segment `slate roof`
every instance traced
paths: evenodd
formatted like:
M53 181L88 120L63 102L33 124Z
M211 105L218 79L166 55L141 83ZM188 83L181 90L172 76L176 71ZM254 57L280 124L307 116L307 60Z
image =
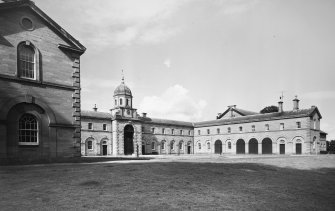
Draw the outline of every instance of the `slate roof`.
M322 119L321 115L318 110L317 107L313 107L308 109L303 109L295 111L291 110L291 111L278 112L263 114L258 114L246 116L230 118L228 119L220 119L208 121L206 121L194 123L194 127L203 127L210 126L223 125L236 124L253 122L264 121L275 120L284 119L295 118L313 116L316 111L320 117Z
M45 21L50 28L56 31L58 35L59 35L70 43L73 45L71 46L61 45L60 43L59 48L77 52L81 55L82 54L86 51L86 48L77 40L73 37L54 21L46 14L39 8L35 5L35 3L29 0L21 0L19 1L0 2L0 10L5 10L15 8L22 8L26 7L29 8L37 15L43 20Z
M245 116L259 114L256 112L250 111L234 107L233 107L226 109L223 113L218 116L218 119L222 118L224 116L229 112L232 110L241 115L241 116Z
M124 84L124 82L122 82L119 86L118 85L114 91L114 96L117 95L125 95L132 96L132 93L129 87Z
M84 117L98 119L109 119L109 121L112 117L112 114L107 112L101 112L82 110L81 113L81 117Z
M174 125L178 126L193 127L193 123L189 122L182 121L170 120L165 119L151 118L145 117L147 118L141 118L142 121L146 123L158 124L165 125Z

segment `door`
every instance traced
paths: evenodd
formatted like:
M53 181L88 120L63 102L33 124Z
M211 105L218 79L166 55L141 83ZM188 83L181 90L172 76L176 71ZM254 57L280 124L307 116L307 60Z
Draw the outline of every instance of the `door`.
M146 154L145 149L145 144L142 144L142 155L145 155Z
M103 145L103 155L107 155L107 145Z
M301 154L302 152L302 144L300 143L296 143L296 154Z
M218 139L215 143L215 154L221 154L222 152L222 142L219 140Z
M191 154L191 146L187 146L187 154Z
M285 144L280 144L280 154L285 154Z

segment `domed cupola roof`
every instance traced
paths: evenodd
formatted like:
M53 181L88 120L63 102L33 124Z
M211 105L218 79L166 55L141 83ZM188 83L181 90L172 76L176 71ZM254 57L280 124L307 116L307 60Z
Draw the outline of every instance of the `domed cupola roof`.
M132 93L130 89L128 89L130 88L126 86L124 82L124 78L122 78L122 81L120 85L116 87L116 89L114 91L114 96L119 95L125 95L132 96Z

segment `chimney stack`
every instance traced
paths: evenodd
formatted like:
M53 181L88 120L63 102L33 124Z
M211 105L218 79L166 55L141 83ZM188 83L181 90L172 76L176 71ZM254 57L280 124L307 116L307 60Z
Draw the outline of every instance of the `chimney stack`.
M142 117L145 118L147 117L147 113L142 113Z
M300 101L297 97L296 95L294 100L293 98L293 110L295 111L299 110L299 101Z
M283 112L283 104L282 97L280 97L280 101L278 103L278 112Z
M96 113L98 109L96 106L96 105L97 104L95 104L93 109Z

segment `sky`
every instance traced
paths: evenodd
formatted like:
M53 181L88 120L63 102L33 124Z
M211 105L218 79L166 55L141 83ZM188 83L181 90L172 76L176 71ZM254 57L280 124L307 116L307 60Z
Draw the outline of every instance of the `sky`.
M35 4L84 45L87 49L81 60L82 109L91 110L96 103L99 111L107 111L113 107L113 90L120 84L123 70L126 84L132 91L134 98L134 106L139 113L146 112L149 117L164 118L187 121L199 121L215 119L217 114L225 111L229 105L235 105L239 108L259 112L264 106L277 105L280 95L284 95L284 110L293 110L293 98L297 95L300 100L300 108L309 108L313 105L318 107L322 115L321 129L328 133L328 140L335 139L335 25L335 0L329 0L67 0L34 0Z

